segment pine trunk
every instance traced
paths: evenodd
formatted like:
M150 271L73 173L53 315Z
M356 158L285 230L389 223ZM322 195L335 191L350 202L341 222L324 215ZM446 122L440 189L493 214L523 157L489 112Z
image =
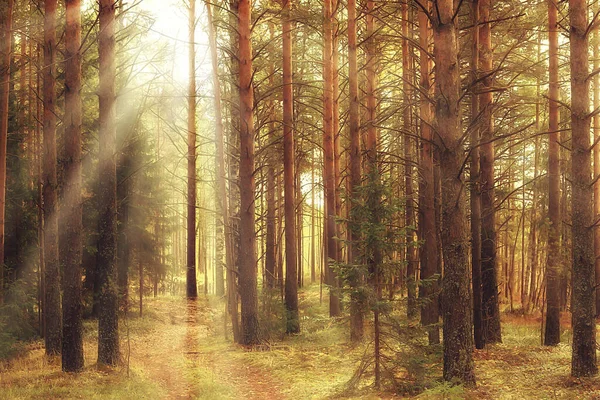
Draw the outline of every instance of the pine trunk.
M572 290L572 320L573 334L571 375L575 377L592 376L597 374L596 357L596 336L594 289L595 279L595 268L593 234L593 228L589 223L594 220L590 132L588 34L587 0L569 0L570 30L571 102L572 149L571 154L572 212L572 247L573 251Z
M452 0L438 0L433 17L434 31L434 58L436 66L436 82L434 127L437 133L437 143L441 168L441 188L442 192L441 217L442 228L441 235L444 260L443 297L443 308L444 361L443 376L446 381L458 380L468 385L475 385L474 367L472 358L473 342L471 311L472 303L469 285L468 226L466 212L465 185L462 178L463 151L459 101L460 83L457 34L454 3Z

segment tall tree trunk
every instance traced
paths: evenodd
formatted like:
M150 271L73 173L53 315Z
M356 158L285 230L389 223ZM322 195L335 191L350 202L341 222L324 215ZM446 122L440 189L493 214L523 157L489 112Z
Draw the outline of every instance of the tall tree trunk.
M436 344L440 342L439 330L438 287L437 282L431 282L438 272L438 260L434 197L435 199L433 151L433 130L431 129L432 113L430 101L431 87L430 74L431 66L429 52L431 33L428 17L424 10L420 10L418 16L420 36L419 42L420 48L420 68L421 72L420 89L421 93L420 108L421 144L419 193L419 225L420 239L424 242L420 250L420 261L421 265L420 276L422 281L431 281L420 287L419 296L422 302L421 311L421 323L427 328L429 344Z
M501 334L497 276L495 206L494 160L495 156L494 143L493 110L492 82L493 78L493 53L491 39L490 11L491 5L491 0L479 0L480 21L479 34L479 60L482 92L479 99L481 114L481 142L480 164L481 186L481 259L482 303L482 332L484 343L494 343L501 342Z
M444 370L443 374L446 381L458 380L472 386L475 382L472 354L473 342L471 312L472 302L469 287L467 220L465 202L465 185L462 178L463 151L459 101L460 83L457 34L454 3L452 0L438 0L434 8L433 22L434 26L434 58L436 65L436 82L434 127L436 128L441 170L442 208L441 217L442 229L441 233L444 261L443 298Z
M207 14L208 20L209 41L211 54L211 61L213 76L213 89L215 116L215 138L217 154L216 153L217 183L218 199L224 231L225 253L225 266L229 280L229 270L233 267L234 263L231 238L232 238L231 230L229 222L229 207L226 187L227 179L225 162L224 139L224 134L221 97L221 89L219 77L217 47L215 27L212 12L212 6L209 1L206 1ZM218 260L216 266L216 294L221 297L224 293L223 276L223 269L222 260Z
M286 316L286 333L296 333L300 331L298 308L298 281L296 229L296 210L295 205L296 201L295 186L295 154L293 120L292 46L292 40L291 36L292 26L290 14L290 0L284 0L282 14L283 40L283 125L284 167L284 192L285 214L285 240L286 262L285 296Z
M470 166L470 201L471 223L471 255L473 306L474 339L476 348L481 349L485 346L482 329L481 292L481 205L480 178L480 146L479 111L479 96L477 92L478 67L479 61L479 0L473 0L471 7L473 26L472 39L471 70L472 89L471 98L471 133L470 137L471 143Z
M8 124L10 83L10 72L12 49L12 31L13 9L13 0L4 1L0 8L0 304L3 300L5 285L5 273L4 269L5 253L4 249L5 245L5 214L6 192L6 166L7 146Z
M323 65L324 85L324 121L323 151L324 165L323 178L325 189L327 228L327 256L329 261L326 267L326 282L331 286L329 311L331 317L340 315L340 302L337 285L338 280L333 265L337 260L338 255L337 228L336 222L335 153L333 113L333 69L331 59L333 52L333 43L332 21L333 17L332 6L332 0L324 0L324 46L323 55L324 61Z
M348 12L348 53L349 73L348 77L349 93L349 124L350 146L349 154L350 172L348 191L350 196L349 213L351 219L356 218L352 210L354 206L353 201L357 201L359 196L357 191L361 184L361 157L360 116L360 109L358 81L356 9L356 0L348 0L347 8ZM357 290L362 282L362 274L358 273L353 275L349 283L352 289L350 303L350 336L352 341L360 341L364 335L364 305L363 297ZM355 249L360 239L360 229L354 223L350 223L350 242L348 246L348 262L352 268L357 268L360 258Z
M408 6L407 2L402 2L402 30L403 34L402 57L404 108L402 117L404 133L404 172L405 194L406 205L405 208L405 225L407 229L406 238L406 251L407 279L408 297L407 314L409 318L414 318L417 314L417 284L416 280L417 266L417 261L415 252L414 233L412 228L415 224L414 219L413 178L412 180L412 152L413 145L411 123L411 78L412 72L410 67L411 61L410 57L409 36Z
M593 234L593 226L588 225L594 220L590 138L588 32L587 0L569 0L570 28L571 104L572 147L571 158L572 200L572 243L573 247L572 294L572 318L573 334L571 375L575 377L592 376L597 373L596 358L596 335L594 290L595 278L595 270Z
M596 318L600 317L600 226L595 226L594 231L595 272L596 296ZM595 114L593 118L593 137L596 144L593 148L593 173L594 179L600 179L600 147L597 143L600 138L600 114ZM597 28L593 30L593 41L592 45L593 51L593 71L600 69L600 53L599 49L600 43L600 34ZM593 80L593 110L600 108L600 74L595 74ZM594 220L598 220L600 216L600 181L595 181L594 186ZM596 13L599 8L596 2Z
M56 129L56 117L55 112L56 93L55 89L56 81L56 50L57 0L45 0L44 29L44 60L43 79L44 83L43 96L44 100L43 159L43 165L42 174L44 227L43 234L45 266L44 275L44 317L46 354L51 356L59 354L61 350L61 318L60 295L60 278L58 244L57 170Z
M117 365L119 358L118 314L117 255L117 201L116 156L116 138L115 77L116 73L115 54L115 13L116 3L112 0L100 0L99 23L99 72L100 76L99 85L99 191L98 264L98 278L100 286L98 329L98 363L113 366Z
M192 299L197 298L196 261L196 254L195 250L196 238L196 82L195 71L196 67L195 56L195 28L196 24L195 7L195 0L190 0L189 9L189 76L188 99L188 124L187 143L188 147L187 160L187 246L186 279L186 292L187 298Z
M241 123L240 128L240 196L241 200L240 217L240 234L241 238L240 249L239 282L242 316L240 343L246 345L258 344L260 340L259 333L257 289L257 271L254 199L255 195L254 162L254 107L251 31L251 0L240 0L238 10L239 56L239 90Z
M549 189L548 200L549 198L548 213L550 225L548 235L548 253L546 277L547 281L546 288L546 317L544 345L557 345L560 341L560 267L561 263L560 240L561 227L562 223L560 204L560 162L559 103L558 23L557 19L558 15L557 4L554 0L548 0L549 28L549 132L548 169Z
M65 128L64 137L65 158L63 162L64 179L61 211L60 260L63 270L63 322L62 369L66 372L80 372L84 367L83 347L82 300L82 239L83 235L81 189L82 182L81 159L81 131L82 119L81 80L81 0L66 0L65 65L65 114L63 119Z

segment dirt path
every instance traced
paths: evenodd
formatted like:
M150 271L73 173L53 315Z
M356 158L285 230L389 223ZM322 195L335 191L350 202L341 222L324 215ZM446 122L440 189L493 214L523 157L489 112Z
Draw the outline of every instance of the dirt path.
M131 365L140 369L165 390L165 399L181 399L214 398L276 400L286 398L281 389L282 385L273 377L269 371L244 361L245 349L217 336L212 329L212 311L207 301L198 299L197 303L182 304L167 309L160 301L155 302L156 311L161 321L143 337L132 339Z

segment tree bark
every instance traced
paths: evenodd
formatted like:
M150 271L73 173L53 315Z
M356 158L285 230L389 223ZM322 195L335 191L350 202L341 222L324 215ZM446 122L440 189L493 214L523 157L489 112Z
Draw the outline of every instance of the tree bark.
M479 85L477 85L479 60L479 0L473 0L471 7L473 25L472 40L471 71L472 78L471 111L471 124L470 185L471 236L471 252L473 307L474 338L476 349L482 349L485 345L482 329L481 292L481 205L480 178L480 159L479 96L476 89Z
M255 192L255 186L254 171L255 167L254 154L254 105L251 32L251 0L240 0L238 4L239 62L239 91L241 123L240 128L240 196L241 203L240 212L240 232L241 240L240 245L239 286L241 302L241 328L240 343L246 345L254 345L260 343L258 315L257 282L256 240L255 227L255 208L254 204Z
M502 342L501 335L497 274L496 239L495 212L495 195L494 162L495 157L494 142L492 81L493 77L493 53L491 39L490 11L491 5L491 0L479 0L479 61L481 81L481 93L479 97L479 104L481 115L481 142L480 165L481 187L481 270L482 292L482 332L484 344Z
M561 263L560 242L560 236L562 224L560 202L560 169L559 96L559 88L558 31L558 12L555 0L548 0L549 30L549 140L548 160L549 198L548 215L550 224L548 234L548 246L546 298L546 319L544 344L552 346L560 343L560 267Z
M590 138L590 120L588 38L588 17L587 0L569 0L570 28L571 105L572 150L571 155L572 209L572 246L573 252L572 289L572 320L573 334L571 375L576 377L597 375L596 356L596 336L594 289L595 275L593 228L590 223L594 220Z
M290 15L290 0L283 0L282 20L283 36L283 124L284 170L284 191L285 225L286 276L285 283L286 333L296 333L300 331L298 308L298 274L296 224L295 164L295 151L293 121L293 92L292 69L292 40L291 36L292 26Z
M80 372L84 367L83 346L82 301L82 235L83 237L81 190L82 181L81 156L82 105L81 94L81 0L66 0L65 61L65 113L63 121L65 126L64 139L65 158L63 162L64 181L61 208L61 233L59 239L60 262L63 267L63 322L62 369L66 372Z
M57 169L56 128L55 104L56 100L56 49L57 0L45 0L44 19L44 65L43 80L44 84L43 93L44 108L43 129L43 166L42 173L44 229L43 233L45 268L44 273L44 322L45 330L44 334L46 354L50 356L59 354L61 350L61 317L60 294L60 277L58 244Z
M116 73L115 54L115 13L116 3L112 0L100 0L99 23L99 127L99 191L98 264L98 278L100 287L99 302L98 335L98 363L112 366L116 366L119 361L118 307L117 262L117 210L116 147L116 138L115 77Z
M357 201L359 196L357 191L361 184L361 148L360 125L360 109L358 81L356 7L356 0L348 0L347 8L348 12L348 24L347 28L348 40L348 55L349 73L348 77L349 95L349 124L350 146L349 154L350 172L350 178L348 182L348 192L350 196L349 213L351 219L355 218L352 211L353 203ZM363 278L360 273L355 273L349 283L351 287L350 312L350 337L353 342L360 341L364 335L364 310L365 306L363 296L357 291ZM354 249L360 239L360 230L354 223L350 223L350 241L348 245L348 262L351 268L358 268L357 264L360 262L360 257Z
M329 261L326 267L326 281L330 286L330 301L329 308L330 316L334 317L340 315L340 302L337 285L338 278L335 274L333 263L337 262L338 251L336 215L335 160L333 110L333 71L331 59L333 54L332 9L332 0L324 0L324 48L323 52L324 98L324 121L323 152L324 164L323 179L325 186L325 191L327 239L327 256Z
M438 297L439 288L437 282L431 281L438 272L439 261L438 257L435 212L435 206L433 148L432 113L430 101L431 89L430 71L431 67L429 52L431 33L428 17L424 11L420 9L418 17L420 36L419 40L420 50L420 68L421 72L420 89L421 93L420 105L421 146L419 192L419 233L423 242L420 248L420 277L422 281L430 281L422 286L419 291L419 297L423 303L421 307L421 323L427 329L429 344L437 344L440 340L438 324L439 320Z
M2 302L5 288L5 268L4 264L5 260L5 216L6 194L6 167L8 126L9 102L11 58L12 52L12 31L13 9L13 0L9 0L0 5L0 303Z
M196 260L196 253L195 249L196 239L196 82L195 71L196 67L195 56L195 28L196 24L195 7L195 0L190 0L189 9L189 76L188 99L188 124L187 143L188 147L187 160L187 234L186 279L186 292L187 298L192 299L197 298Z
M442 206L441 217L442 229L441 234L444 260L443 299L444 368L443 375L446 381L460 380L467 385L475 385L475 379L472 355L473 342L471 312L472 302L469 286L468 250L469 246L467 236L468 229L465 205L465 185L462 178L463 151L459 101L460 83L457 34L454 3L452 0L438 0L434 8L433 22L434 26L434 58L436 65L436 83L434 128L436 128L441 170Z

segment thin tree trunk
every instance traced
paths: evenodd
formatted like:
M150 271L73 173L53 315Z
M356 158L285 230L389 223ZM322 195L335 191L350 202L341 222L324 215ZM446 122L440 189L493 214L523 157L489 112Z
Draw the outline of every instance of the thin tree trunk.
M555 0L548 0L549 26L549 143L548 159L549 199L548 213L550 225L548 235L548 247L546 297L546 318L544 344L552 346L560 343L560 269L561 262L560 245L560 235L562 222L560 204L560 155L559 110L558 37L558 12Z
M284 167L284 192L285 214L285 240L286 262L285 296L286 316L286 333L296 333L300 331L298 308L298 277L296 229L296 222L295 163L295 152L293 118L292 45L292 40L291 36L292 26L290 14L290 0L284 0L282 13L283 45L283 125Z
M99 87L99 173L100 190L99 194L98 261L98 278L100 287L99 302L98 337L98 363L112 366L116 366L119 361L118 308L117 262L117 190L116 167L116 138L115 77L116 73L115 54L115 13L116 3L112 0L100 0L99 23L99 70L100 76Z
M65 114L63 120L65 128L64 137L65 159L63 163L64 178L61 210L60 261L63 268L63 322L62 369L66 372L80 372L84 365L83 348L82 297L82 215L81 187L82 183L81 158L82 101L81 96L81 0L66 0L65 61Z
M434 124L437 134L441 171L442 207L442 230L441 234L444 260L443 299L444 364L443 375L446 381L458 380L468 385L475 385L472 354L473 342L471 312L472 302L469 287L467 220L465 205L465 185L461 176L464 154L462 146L462 136L459 105L460 79L458 65L458 46L454 2L450 0L437 0L433 17L434 31L434 58L436 65L436 102Z
M479 0L480 21L479 36L479 60L482 89L479 100L482 120L481 127L481 155L480 162L481 184L481 270L482 292L482 331L484 343L496 343L502 341L501 336L497 277L496 242L494 161L495 155L494 142L492 81L493 57L491 38L490 10L491 6L491 0Z
M43 196L43 235L45 264L44 275L44 334L46 354L50 356L59 354L61 350L61 318L60 295L60 278L58 244L57 170L56 129L56 119L55 110L56 94L55 90L56 80L56 50L57 0L45 0L44 37L44 65L43 74L44 86L43 95L44 99L43 160L42 178Z
M12 49L12 31L13 9L13 0L9 0L0 5L0 304L3 300L5 285L5 268L4 264L5 258L5 214L6 192L6 168L7 146L8 124L10 81L10 73Z
M348 262L352 268L360 268L356 265L361 261L358 253L355 249L360 239L360 229L351 221L356 218L352 210L354 206L353 201L357 201L359 196L357 191L361 184L361 148L360 125L360 104L359 99L357 53L356 0L348 0L347 8L348 12L348 52L349 74L348 78L349 92L349 124L350 146L349 154L350 172L350 178L348 182L348 191L350 198L349 208L350 228L350 241L348 245ZM350 339L355 342L361 340L364 335L364 302L357 290L363 278L360 274L354 274L349 283L351 287L350 312Z
M433 149L432 111L430 102L431 88L430 72L431 66L429 52L431 33L428 18L424 10L420 10L418 16L420 36L419 42L420 48L420 67L421 73L420 88L421 94L420 105L421 148L419 191L419 225L420 239L424 242L420 249L420 260L421 266L420 275L421 281L429 281L420 288L419 297L423 303L421 307L421 322L428 331L429 344L438 344L440 340L438 323L439 323L438 295L439 289L437 282L432 281L438 272L439 261L438 257L434 199L435 195Z
M594 220L590 133L588 35L588 17L587 0L569 0L570 28L571 104L572 147L571 156L572 216L573 275L572 280L572 318L573 334L571 375L576 377L597 375L596 357L596 335L594 290L595 272L593 229L589 223Z
M240 197L241 201L240 216L240 233L241 241L240 246L239 285L241 301L241 328L240 343L246 345L258 344L260 340L258 316L256 240L255 227L255 211L254 200L255 196L254 161L254 98L252 78L251 9L251 0L240 0L238 4L239 62L239 90L241 123L240 128Z
M596 296L596 318L600 318L600 226L595 226L594 231L595 272ZM596 144L593 148L593 163L594 171L593 173L594 179L600 179L600 147L597 143L600 138L600 114L595 114L593 118L593 137ZM593 30L593 41L592 45L593 51L593 70L596 71L600 69L600 53L599 49L600 43L600 34L597 28ZM600 74L595 74L593 80L593 110L600 108ZM600 216L600 181L595 181L594 186L594 220L598 220ZM596 13L599 8L598 3L596 3Z
M325 186L327 229L327 252L328 262L326 268L326 282L331 286L329 312L332 317L340 315L340 302L337 285L338 280L335 272L333 263L337 262L338 252L337 248L338 244L337 239L336 211L335 164L335 145L333 115L333 69L331 59L333 53L332 10L332 0L324 0L324 48L323 52L324 64L324 118L323 122L324 128L323 144L324 166L323 179Z
M406 254L408 299L407 312L408 318L415 318L418 312L416 299L417 295L417 283L416 279L417 267L417 261L415 251L414 235L413 226L415 225L414 216L412 165L413 141L411 137L412 133L411 124L411 78L409 36L408 6L407 2L402 2L402 30L403 34L402 57L403 83L404 107L402 119L404 134L404 166L405 198L406 204L405 209L406 245L405 256Z
M196 265L196 254L195 250L196 238L196 131L196 82L195 71L196 67L195 56L195 28L196 24L195 7L195 0L190 0L189 9L189 76L188 99L188 124L187 143L188 147L187 160L187 232L186 295L188 299L195 299L197 296Z

